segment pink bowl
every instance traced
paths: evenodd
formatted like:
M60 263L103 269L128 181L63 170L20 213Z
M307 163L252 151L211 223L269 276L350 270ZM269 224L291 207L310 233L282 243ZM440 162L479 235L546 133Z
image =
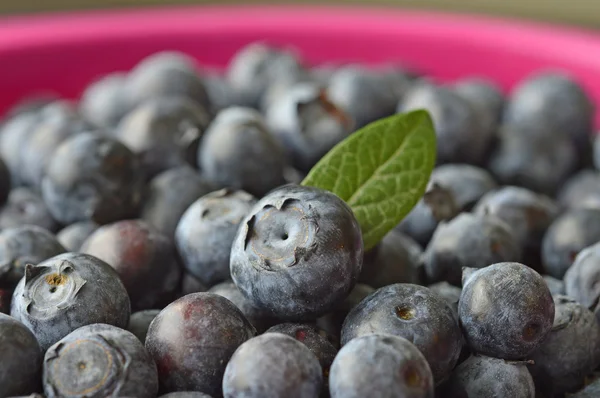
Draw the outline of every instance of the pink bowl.
M391 9L279 6L185 7L185 8L83 13L0 19L0 113L18 100L41 91L50 91L69 98L76 98L90 81L108 72L129 69L143 57L160 50L171 49L184 51L196 57L201 63L214 67L223 67L235 51L251 41L262 39L277 44L291 44L300 50L308 62L317 63L327 61L360 61L370 63L401 61L443 81L467 75L490 76L507 91L522 78L539 69L558 68L568 70L587 88L595 100L600 104L600 35L584 31L536 24L479 17L407 11ZM600 113L596 125L600 126Z

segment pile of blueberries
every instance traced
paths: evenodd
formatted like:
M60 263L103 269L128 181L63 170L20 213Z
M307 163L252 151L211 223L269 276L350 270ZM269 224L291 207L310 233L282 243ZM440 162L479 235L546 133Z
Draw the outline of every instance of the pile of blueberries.
M239 50L223 74L197 66L187 55L175 52L152 54L127 73L114 73L91 83L78 102L39 96L12 108L0 128L0 397L87 397L402 398L511 398L600 397L600 251L600 142L593 137L594 104L579 83L561 71L541 71L525 79L506 98L493 82L475 76L444 84L395 64L370 67L352 63L308 67L295 50L255 42ZM357 129L386 116L423 107L431 113L437 133L437 164L424 195L407 217L372 250L364 249L360 227L349 206L333 193L298 184L322 156Z

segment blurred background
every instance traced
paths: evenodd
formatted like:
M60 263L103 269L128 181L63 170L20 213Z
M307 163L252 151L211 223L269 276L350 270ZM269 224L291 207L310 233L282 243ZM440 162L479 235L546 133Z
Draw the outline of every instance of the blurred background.
M334 0L320 1L292 0L264 1L260 3L295 4L301 3L330 4L355 4L400 7L465 12L532 19L542 21L574 25L595 28L600 28L600 0L427 0ZM116 8L165 5L171 4L240 4L259 3L259 1L204 0L55 0L0 0L0 13L7 14L73 10L103 8Z

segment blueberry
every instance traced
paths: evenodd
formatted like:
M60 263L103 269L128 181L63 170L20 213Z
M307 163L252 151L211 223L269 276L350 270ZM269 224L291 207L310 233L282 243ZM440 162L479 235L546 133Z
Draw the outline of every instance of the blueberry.
M210 293L195 293L183 297L173 302L158 314L150 325L146 339L146 347L157 364L160 384L162 392L189 391L198 391L218 396L221 392L221 382L226 365L234 351L244 342L254 336L256 332L240 311L228 300L218 295Z
M462 346L462 338L457 319L444 299L434 292L425 287L411 284L395 284L378 289L362 301L350 311L343 325L341 337L342 346L346 344L355 338L373 333L380 333L396 335L410 340L423 354L427 360L436 383L442 381L450 372L457 362Z
M32 133L40 120L39 112L32 112L15 116L7 121L2 127L0 133L0 156L4 161L10 172L10 178L12 186L18 186L22 185L21 172L22 174L20 151L24 144Z
M429 289L440 296L447 303L450 308L454 311L458 320L458 305L462 289L459 287L452 285L447 282L443 281L444 282L438 282L428 286Z
M144 344L146 339L147 334L150 324L154 319L160 312L162 310L154 309L144 310L133 313L131 315L129 323L127 330L132 333Z
M10 308L12 296L12 290L8 289L0 288L0 313L9 314L10 312Z
M600 132L596 132L595 136L594 136L592 145L593 155L593 165L596 170L600 170Z
M58 226L56 222L50 213L40 194L26 187L19 187L11 190L6 203L0 211L0 229L12 228L24 225L35 225L54 232Z
M2 354L2 361L0 361L0 396L5 397L29 394L40 390L42 356L42 352L36 338L30 330L24 325L17 320L7 315L0 313L0 351Z
M243 397L248 398L275 398L279 397L300 398L306 398L317 397L321 388L323 380L319 363L315 355L305 345L286 335L279 333L267 333L260 336L250 339L238 348L227 365L223 380L223 392L225 398Z
M239 102L236 94L227 80L226 77L217 72L213 71L209 72L205 70L204 79L204 85L211 104L214 111L219 111L228 107L233 106Z
M162 395L158 398L210 398L212 397L208 395L201 392L185 391L187 392L175 392Z
M489 158L488 168L501 184L522 186L537 192L553 195L561 184L576 170L578 158L576 148L567 135L542 120L535 124L513 125L505 125L500 129L498 145Z
M600 365L600 327L593 313L585 307L569 297L563 296L555 296L554 301L556 310L552 329L539 348L534 351L531 358L534 363L530 368L532 375L554 396L567 392L574 392L583 386L585 377Z
M180 297L184 296L191 293L206 292L209 288L192 275L184 271L181 282Z
M459 164L447 164L436 167L431 174L430 181L451 191L455 202L459 209L463 211L470 211L479 199L486 193L498 187L493 177L487 170L471 165L457 163Z
M283 173L283 177L286 183L294 184L298 184L299 185L303 181L307 174L298 170L293 167L289 166L287 166L286 168L285 166Z
M11 106L4 116L9 119L25 114L32 114L37 112L42 109L47 105L60 99L54 94L49 92L38 92L37 94L26 97L15 104Z
M270 86L282 81L296 81L302 78L306 72L299 57L293 50L277 47L267 43L257 42L247 45L239 50L230 61L226 75L227 80L234 91L239 101L239 105L249 106L258 108L265 93Z
M127 291L134 309L146 309L155 308L164 297L175 292L181 275L181 271L175 255L175 249L168 237L156 231L145 222L138 220L125 220L103 226L91 234L82 245L80 251L98 258L104 261L117 271Z
M115 127L126 112L127 106L125 94L126 74L122 73L111 73L93 82L87 87L82 95L79 105L79 110L83 118L98 128L102 128L109 129Z
M0 205L4 205L8 199L11 188L10 172L5 162L0 158Z
M476 109L483 124L484 131L491 135L495 135L497 127L500 122L503 113L504 103L504 97L502 92L498 86L491 80L475 77L458 80L453 86L453 89L462 97L471 103Z
M600 241L600 208L596 209L592 208L583 208L579 209L568 210L557 218L548 229L542 241L542 250L541 254L544 268L547 274L559 279L562 279L568 269L573 263L578 253L585 248L599 241Z
M327 332L312 325L292 323L284 323L272 327L265 332L268 333L279 333L284 334L293 338L307 346L310 350L317 358L322 369L323 377L322 394L328 393L328 378L331 366L339 350L332 344L334 340L333 336L329 336Z
M242 189L256 196L261 196L270 190L282 184L284 180L283 173L285 162L283 150L267 128L261 115L250 108L232 107L220 111L207 130L198 151L198 163L208 179L216 184L236 189Z
M420 278L421 265L420 258L423 250L418 243L408 236L396 230L392 230L380 241L378 245L366 254L363 263L362 271L359 278L360 281L375 288L386 286L395 283L420 283Z
M59 231L56 236L59 242L70 252L76 252L80 251L82 245L87 238L100 227L100 226L92 221L81 221L72 224Z
M584 207L600 207L600 172L593 170L587 169L581 171L574 175L565 182L558 192L557 197L558 202L563 209L572 209Z
M465 397L491 397L506 398L513 397L534 398L535 394L535 387L531 376L524 362L513 361L509 361L481 355L473 355L455 369L445 391L451 397L458 390L464 390L466 394Z
M175 242L186 270L197 278L204 284L209 286L230 279L230 255L233 242L240 223L248 213L257 200L253 196L243 191L235 191L224 189L206 195L195 201L185 212L178 223L175 234Z
M26 264L36 265L43 261L67 251L58 241L52 233L40 227L34 226L26 225L21 227L11 228L3 230L0 234L0 287L12 289L16 286L24 275Z
M573 394L569 394L569 398L597 398L600 394L600 379L596 379L595 381L591 383L581 390Z
M342 110L351 116L355 123L355 128L360 128L381 118L394 114L398 98L393 86L388 79L378 72L356 64L351 64L336 69L329 80L326 89L327 97Z
M600 302L600 243L596 243L584 249L577 255L573 264L566 272L564 276L564 293L568 296L573 298L578 302L587 308L595 310Z
M87 133L82 133L68 139L55 151L42 184L42 196L53 217L64 224L70 224L78 221L91 220L101 225L129 217L136 211L140 195L142 177L139 163L131 151L122 144L112 139Z
M353 130L354 123L350 116L333 104L323 89L313 83L299 83L289 88L275 101L267 108L265 119L267 124L286 149L291 158L294 165L300 170L307 171L315 164L332 148L338 143L350 135Z
M434 394L433 379L432 373L426 360L419 350L411 342L404 338L396 336L383 334L371 334L354 339L344 346L336 357L331 368L329 381L331 398L359 398L368 397L393 398L397 397L416 398L433 398Z
M563 72L553 71L548 70L537 73L523 80L513 91L506 106L504 120L511 123L536 123L540 121L544 121L574 141L581 150L588 147L593 130L594 106L585 89L571 76Z
M424 267L429 283L444 281L460 287L463 267L480 268L499 262L521 260L521 245L511 228L504 221L492 215L482 215L467 213L462 213L449 222L440 224L427 247L423 257Z
M414 239L421 245L426 246L430 240L435 230L440 222L450 220L458 214L460 210L455 200L453 191L434 182L430 182L424 195L410 212L398 225L396 229L406 234Z
M150 178L167 169L188 164L196 167L196 153L203 133L206 129L210 121L210 116L206 110L186 97L160 97L148 100L137 107L123 117L115 130L115 137L138 155L141 161L146 177Z
M130 110L149 99L167 96L175 96L189 98L205 109L211 109L210 100L204 83L198 72L195 60L183 53L171 51L166 51L153 54L141 60L128 75L124 90L128 107Z
M25 265L25 276L19 283L14 291L11 309L11 315L26 325L35 335L44 351L50 346L79 327L95 323L105 323L124 328L128 325L130 314L130 304L125 288L114 270L107 264L95 257L79 253L65 253L49 259L35 266Z
M543 277L550 291L553 296L561 294L562 295L566 294L565 293L565 284L563 280L557 279L551 276L547 275L543 275Z
M112 396L150 398L156 397L158 389L158 380L156 366L141 342L130 332L108 324L91 324L77 329L49 348L44 357L44 392L49 397L103 397Z
M322 189L304 186L287 185L273 191L259 201L241 223L231 251L231 275L234 282L245 296L257 307L269 311L272 315L285 320L296 320L313 319L326 313L347 296L355 284L360 273L363 259L363 245L360 227L350 208L339 197Z
M200 197L211 192L216 188L192 168L187 165L167 170L154 177L147 186L141 210L141 219L147 222L160 232L171 238L174 238L175 231L180 218L189 206Z
M228 281L217 284L207 291L221 296L229 300L241 311L246 318L255 328L259 334L267 330L268 328L277 323L276 319L271 317L263 311L253 306L245 296L238 289L233 282Z
M512 186L506 186L491 192L483 196L474 209L474 213L483 215L490 214L498 217L511 227L517 240L521 244L524 262L531 267L539 269L541 244L545 232L558 215L559 209L553 200L545 195L539 194L525 188Z
M470 275L466 273L459 304L459 315L464 335L470 348L479 354L510 360L518 360L526 357L539 347L550 332L554 318L555 308L550 292L543 278L536 272L523 264L505 262L491 265L485 268L471 271Z
M429 111L433 120L437 136L437 145L438 163L462 162L476 165L482 163L487 153L493 137L491 133L484 130L476 108L468 101L448 87L437 86L432 83L426 83L415 84L398 105L398 112L405 112L418 109L425 109Z

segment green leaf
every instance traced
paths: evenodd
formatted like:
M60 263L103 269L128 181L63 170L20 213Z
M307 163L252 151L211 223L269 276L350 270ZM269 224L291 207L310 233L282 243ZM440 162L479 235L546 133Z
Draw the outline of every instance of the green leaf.
M317 187L333 192L349 204L360 224L366 251L373 247L410 212L424 193L436 160L436 137L432 119L426 110L418 110L403 114L397 114L374 122L360 129L338 144L315 165L301 184Z

